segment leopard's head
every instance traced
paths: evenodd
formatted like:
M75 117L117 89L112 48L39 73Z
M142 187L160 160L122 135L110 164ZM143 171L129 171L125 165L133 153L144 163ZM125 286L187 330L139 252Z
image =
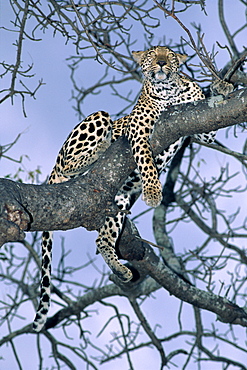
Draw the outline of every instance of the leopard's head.
M152 80L161 81L166 80L173 73L178 72L179 66L187 60L187 56L182 54L176 53L167 47L160 46L156 46L144 51L133 51L132 54L134 59L140 66L145 77Z

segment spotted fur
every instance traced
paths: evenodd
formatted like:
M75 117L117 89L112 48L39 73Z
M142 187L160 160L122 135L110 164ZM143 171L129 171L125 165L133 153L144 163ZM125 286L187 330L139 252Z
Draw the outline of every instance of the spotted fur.
M145 51L132 52L134 59L141 67L144 77L143 87L137 103L129 115L112 122L108 113L104 112L97 112L91 115L74 128L65 142L58 155L56 163L49 178L49 184L67 181L73 177L84 174L90 169L90 165L121 135L126 135L130 143L137 168L127 179L117 194L115 199L120 211L115 217L107 217L105 224L101 227L96 241L97 249L113 272L124 282L132 280L132 273L127 267L120 263L115 251L115 246L122 229L126 212L132 205L133 197L142 191L142 197L148 206L156 207L160 204L162 197L161 185L159 179L159 174L168 164L182 145L184 138L179 139L160 154L153 158L149 140L152 134L154 125L162 113L169 106L204 99L204 95L198 85L186 77L179 75L179 65L185 61L186 55L177 54L166 47L157 46ZM42 239L42 273L40 302L33 325L34 331L39 332L45 323L50 303L50 281L52 242L52 232L44 232ZM207 134L195 135L199 140L209 142L214 140L215 132Z

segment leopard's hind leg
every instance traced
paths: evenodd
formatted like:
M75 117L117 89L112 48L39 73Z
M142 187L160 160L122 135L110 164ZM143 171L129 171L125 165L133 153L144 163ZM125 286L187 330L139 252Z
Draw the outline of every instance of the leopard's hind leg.
M126 181L120 190L115 199L118 206L121 210L116 217L107 217L105 223L99 231L99 235L96 241L97 247L98 250L112 271L124 282L130 281L133 276L131 271L119 261L115 248L117 240L122 230L125 218L125 212L120 212L131 208L131 196L141 191L141 176L138 171L134 171ZM181 137L158 155L155 158L155 164L159 175L169 164L183 144L185 138ZM214 140L215 132L210 132L212 133L198 135L198 139L202 141L211 142Z
M171 161L174 157L178 151L181 147L184 141L184 137L182 137L177 140L177 141L170 145L169 146L169 147L164 150L158 155L155 158L155 162L158 172L159 176L163 170L169 165Z
M209 144L214 142L215 140L216 135L217 131L212 131L208 133L195 134L194 137L198 140L205 143Z
M130 194L118 193L115 199L118 206L121 210L115 217L107 217L104 225L100 228L98 237L96 241L97 250L102 256L107 264L114 274L118 276L118 278L124 282L127 282L131 280L133 276L131 271L119 261L115 248L117 240L122 230L124 224L126 213L121 211L129 209L130 201Z
M132 204L132 196L141 192L142 186L141 174L136 169L127 179L119 191L115 199L120 211L115 217L107 217L104 225L100 228L98 237L96 241L98 251L102 256L114 274L118 276L123 282L127 282L131 280L133 276L131 271L119 261L115 248L118 239L123 227L126 215L126 213L121 211L129 210ZM168 165L177 152L182 146L184 139L180 138L176 142L172 144L155 158L155 163L158 173L160 174L164 168Z

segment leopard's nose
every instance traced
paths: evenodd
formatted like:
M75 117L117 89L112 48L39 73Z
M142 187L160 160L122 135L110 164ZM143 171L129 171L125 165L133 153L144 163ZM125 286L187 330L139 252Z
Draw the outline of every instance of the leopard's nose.
M159 60L158 62L157 60L157 64L161 67L162 67L167 63L163 60Z

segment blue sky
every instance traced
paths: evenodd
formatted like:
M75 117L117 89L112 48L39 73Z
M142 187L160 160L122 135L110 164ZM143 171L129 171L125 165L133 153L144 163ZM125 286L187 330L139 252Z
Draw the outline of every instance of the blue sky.
M27 117L22 115L21 101L19 97L15 98L13 106L10 100L5 101L0 107L0 145L8 144L14 140L18 133L23 132L22 136L8 154L16 159L25 154L31 159L24 159L24 165L26 169L33 170L39 167L42 172L40 180L44 181L52 168L57 154L63 142L73 127L78 123L78 119L72 107L71 94L72 87L66 60L74 51L74 46L70 44L66 45L61 37L52 38L50 32L41 35L43 40L39 42L32 42L25 40L22 57L25 64L34 64L33 71L36 75L31 83L32 87L42 78L45 84L38 92L35 100L27 98L25 105ZM61 233L57 232L55 236L55 245L60 245L61 236L66 236L65 247L73 250L68 258L70 263L83 264L88 260L88 254L95 258L95 244L96 232L89 232L81 229ZM224 46L226 39L219 26L216 2L208 1L207 12L209 16L203 16L197 8L193 7L181 17L189 28L191 22L200 22L205 33L205 42L210 51L217 39ZM83 107L83 112L85 116L97 110L105 110L115 114L121 109L123 102L108 92L86 98ZM162 25L154 39L158 43L163 32L168 41L171 37L176 43L181 36L186 37L184 31L171 19L162 18ZM0 30L1 53L6 62L13 63L15 59L15 48L13 44L16 38L16 33ZM226 0L226 16L229 26L232 30L244 22L245 17L243 8L232 7L232 2ZM80 70L79 78L84 86L89 86L104 66L91 61L84 70ZM210 164L215 163L216 175L219 165L224 166L226 159L218 153L213 153L213 158L207 156L206 163L202 166L203 176L207 176L215 170ZM137 225L143 237L153 241L150 213L140 219ZM1 3L0 14L1 26L10 27L10 20L14 19L7 1ZM172 303L172 311L178 309L178 302L167 294L158 292L156 301L164 301L164 314L166 318L171 313L165 302ZM0 163L0 177L17 170L19 165L3 159ZM4 355L6 359L4 370L17 368L10 350L5 349ZM147 316L155 326L156 321L152 319L153 311L157 309L160 303L156 304L154 299L146 303ZM182 225L180 231L174 235L174 245L182 251L184 247L181 233L186 231L186 225ZM157 354L152 351L147 350L146 355L142 357L144 365L153 364L158 361ZM239 150L243 144L243 138L239 137L235 139L232 130L229 134L231 138L230 145L233 150ZM223 67L227 58L226 51L221 51L217 58L219 67ZM146 209L145 204L139 200L132 213L133 216ZM89 284L94 278L95 270L82 277L77 277ZM35 362L35 357L23 358L26 368L31 368ZM98 268L108 270L98 254L95 264ZM143 34L132 49L142 49L144 45ZM130 83L129 89L133 89L133 97L140 90L138 83ZM238 42L240 46L246 44L247 37L246 32L239 36ZM162 326L166 328L166 335L172 322L161 317ZM55 267L61 252L54 248L54 265ZM33 345L33 336L25 336L26 345ZM217 136L219 140L225 141L225 131L221 130ZM127 303L119 300L119 304L128 312L129 308ZM8 76L0 82L2 87L8 86ZM207 149L200 153L201 158L209 155ZM108 365L101 370L115 368L115 364ZM98 316L99 323L94 321L95 326L102 324L102 318ZM35 312L28 312L29 323ZM5 285L1 284L1 291L7 294ZM228 202L232 200L222 200L222 208ZM195 230L194 238L199 237L200 233ZM100 307L101 315L107 310ZM16 327L24 325L17 322ZM56 312L53 306L50 312ZM187 325L186 314L183 315ZM188 47L188 55L192 51ZM82 260L78 262L78 254ZM218 368L211 366L212 370ZM22 348L21 343L17 344ZM139 365L141 360L139 356Z

